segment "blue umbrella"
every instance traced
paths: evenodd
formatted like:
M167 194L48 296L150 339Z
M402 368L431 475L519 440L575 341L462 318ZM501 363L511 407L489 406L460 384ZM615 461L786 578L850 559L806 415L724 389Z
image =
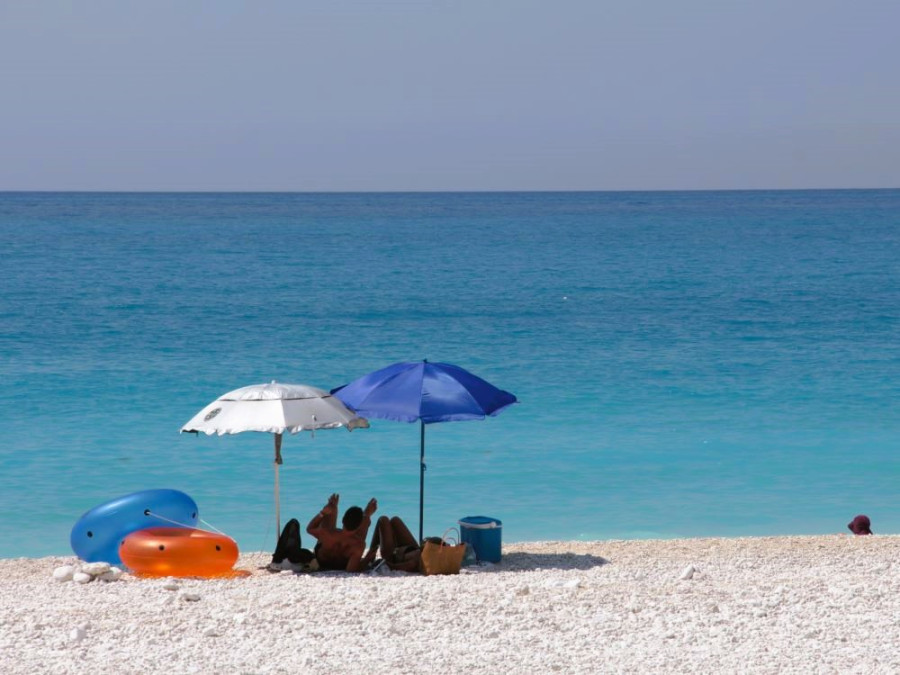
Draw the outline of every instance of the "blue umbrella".
M426 361L396 363L368 374L330 392L360 416L407 422L420 421L420 484L419 541L423 540L425 425L440 422L483 419L487 416L494 416L517 401L514 395L498 388L458 366L444 363L433 363Z

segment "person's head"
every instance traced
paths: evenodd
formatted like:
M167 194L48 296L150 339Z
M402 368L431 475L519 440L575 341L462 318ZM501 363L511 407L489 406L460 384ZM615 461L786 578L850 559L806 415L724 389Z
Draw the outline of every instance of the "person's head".
M342 522L343 528L346 530L354 530L358 528L362 522L364 513L361 507L357 506L351 506L346 511L343 517Z
M866 515L858 515L848 524L848 528L856 535L872 535L870 520Z

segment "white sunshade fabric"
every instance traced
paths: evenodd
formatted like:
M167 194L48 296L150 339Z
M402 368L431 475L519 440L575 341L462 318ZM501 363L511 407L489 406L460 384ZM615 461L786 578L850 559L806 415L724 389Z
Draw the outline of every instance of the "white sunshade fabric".
M307 385L271 382L273 383L246 386L227 393L206 406L181 428L181 432L197 432L212 435L236 434L248 431L279 433L296 433L303 430L330 429L344 426L349 430L369 427L368 421L349 410L340 400L323 390Z

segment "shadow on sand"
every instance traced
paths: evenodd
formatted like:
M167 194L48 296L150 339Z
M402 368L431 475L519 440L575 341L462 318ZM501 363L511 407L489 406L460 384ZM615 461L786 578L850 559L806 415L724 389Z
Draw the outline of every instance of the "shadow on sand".
M494 565L479 567L479 572L492 571L500 572L513 571L536 571L549 569L570 570L586 570L607 564L611 562L605 558L588 554L560 553L536 553L515 552L504 554L500 562Z
M588 554L562 553L541 553L511 552L503 554L500 563L486 563L462 569L464 573L473 573L528 572L546 570L587 570L609 564L609 560L602 557ZM285 564L284 566L256 565L252 566L259 572L277 573L290 570L298 573L333 576L344 576L346 572L325 570L317 571L307 566ZM386 568L380 569L380 573L406 576L406 573L398 572L391 573Z

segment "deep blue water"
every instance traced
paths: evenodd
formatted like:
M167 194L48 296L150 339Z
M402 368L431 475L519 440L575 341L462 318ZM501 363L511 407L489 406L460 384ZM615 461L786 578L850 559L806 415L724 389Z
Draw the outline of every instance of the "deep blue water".
M504 541L840 532L857 512L870 515L875 533L900 532L900 190L869 191L447 194L92 194L0 193L0 556L67 554L70 527L88 508L126 492L159 487L181 488L197 500L203 518L236 538L243 550L272 549L275 537L270 434L202 437L178 434L179 427L216 396L240 386L274 379L331 388L396 361L422 359L457 363L520 397L520 404L487 421L428 426L425 533L438 534L465 515L487 515L502 519ZM400 514L415 528L418 508L418 426L375 420L370 430L317 432L285 438L281 519L312 517L332 490L342 493L344 506L378 496L381 513Z

